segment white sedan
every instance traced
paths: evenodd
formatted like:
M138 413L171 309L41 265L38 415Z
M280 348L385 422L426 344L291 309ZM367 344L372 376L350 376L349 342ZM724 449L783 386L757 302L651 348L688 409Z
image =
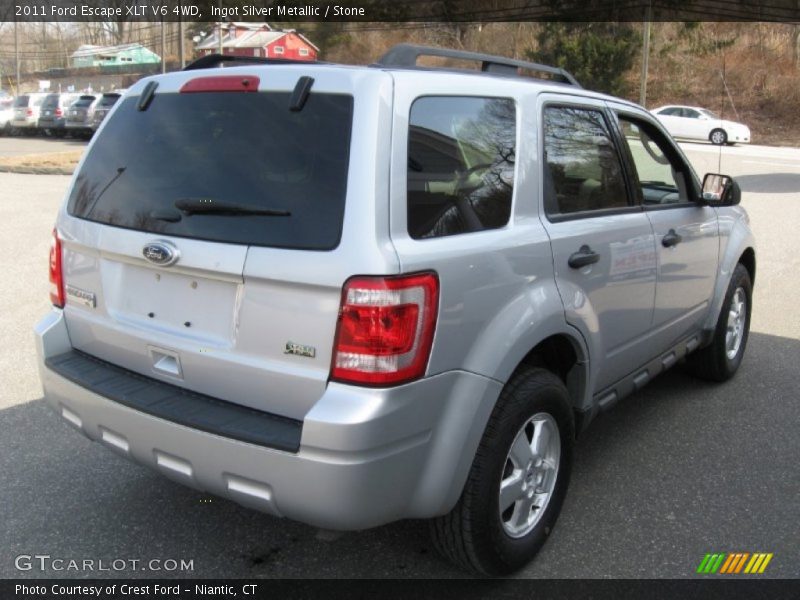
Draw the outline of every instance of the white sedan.
M712 111L698 107L671 105L658 108L651 111L659 120L671 135L676 138L696 140L707 140L714 144L719 145L750 142L750 130L746 125L739 123L722 119Z

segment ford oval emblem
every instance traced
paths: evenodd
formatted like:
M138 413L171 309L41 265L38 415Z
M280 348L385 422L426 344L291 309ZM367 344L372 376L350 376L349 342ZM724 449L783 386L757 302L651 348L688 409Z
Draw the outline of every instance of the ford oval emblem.
M161 266L169 266L177 262L179 255L178 249L170 243L165 241L156 241L146 244L143 248L142 253L145 259L154 264Z

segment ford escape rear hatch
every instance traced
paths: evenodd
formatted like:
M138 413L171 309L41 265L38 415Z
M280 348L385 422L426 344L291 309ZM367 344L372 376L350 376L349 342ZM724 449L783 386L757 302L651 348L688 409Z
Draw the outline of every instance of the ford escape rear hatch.
M345 203L353 107L353 95L312 92L300 110L290 110L291 90L236 93L200 86L199 93L157 93L146 103L139 95L123 99L86 156L68 199L67 213L80 220L62 238L67 325L74 348L128 370L220 399L300 419L325 390L341 289L300 284L262 267L259 277L245 277L248 251L253 247L286 249L315 254L337 248L341 234Z

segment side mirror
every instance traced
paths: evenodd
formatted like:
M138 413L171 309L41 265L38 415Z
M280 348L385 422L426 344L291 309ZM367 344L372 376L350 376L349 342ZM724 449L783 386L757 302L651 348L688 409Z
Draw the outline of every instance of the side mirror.
M702 188L702 200L705 204L720 206L726 206L739 205L741 198L741 191L737 182L730 176L719 174L708 173L704 176Z

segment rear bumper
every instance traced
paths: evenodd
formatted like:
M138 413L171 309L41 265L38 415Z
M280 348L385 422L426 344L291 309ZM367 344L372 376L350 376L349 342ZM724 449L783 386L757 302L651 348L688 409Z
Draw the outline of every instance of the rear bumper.
M61 118L62 119L40 119L37 124L38 128L43 129L66 129L66 123L65 119Z
M46 361L72 350L62 311L53 310L37 326L35 330L41 377L47 403L73 427L128 459L150 467L179 482L277 516L284 516L320 527L343 530L362 529L404 518L425 518L445 513L457 502L487 419L502 386L498 382L470 373L453 371L392 389L366 389L332 383L304 419L298 452L283 451L202 431L139 411L84 388L46 366Z

